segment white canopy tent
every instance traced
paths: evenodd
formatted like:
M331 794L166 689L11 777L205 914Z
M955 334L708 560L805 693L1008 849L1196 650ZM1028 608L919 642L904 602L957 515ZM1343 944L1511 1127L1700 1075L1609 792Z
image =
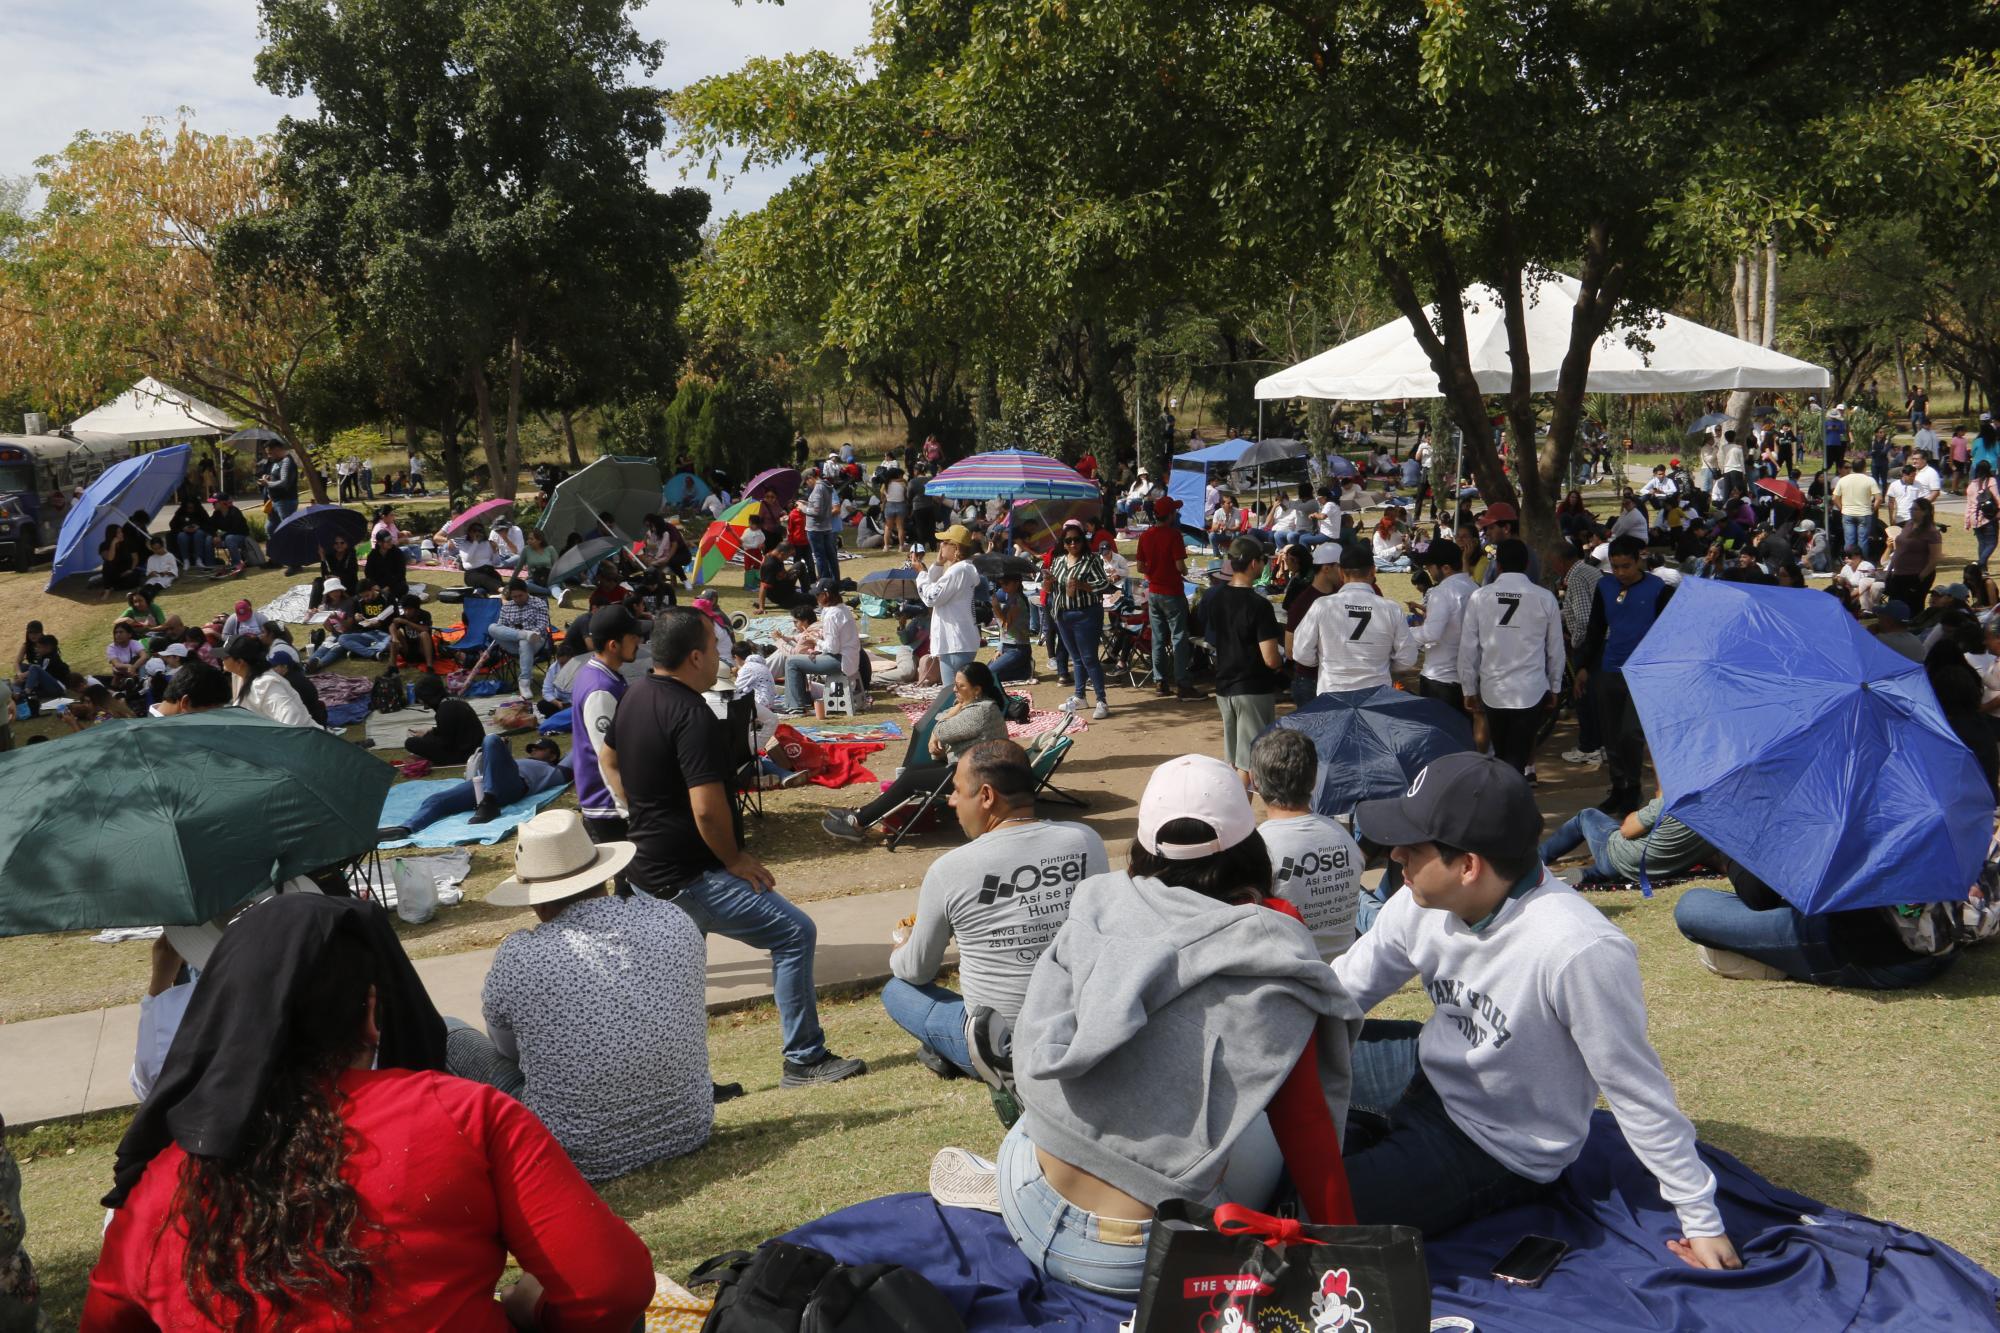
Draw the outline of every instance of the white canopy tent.
M222 435L236 431L240 424L218 408L147 377L110 403L86 413L70 424L72 433L95 433L137 442Z
M1653 321L1611 329L1595 345L1586 386L1588 392L1626 394L1830 387L1828 370L1669 314L1660 314ZM1438 377L1407 321L1400 318L1260 381L1254 386L1257 399L1314 398L1364 401L1444 396ZM1555 275L1528 289L1525 316L1533 393L1554 392L1569 341L1572 310L1582 286L1570 276ZM1477 284L1462 293L1471 364L1482 392L1499 395L1510 390L1512 374L1502 303L1497 293ZM1425 310L1434 328L1438 326L1438 306ZM1627 343L1633 333L1643 341L1640 347Z

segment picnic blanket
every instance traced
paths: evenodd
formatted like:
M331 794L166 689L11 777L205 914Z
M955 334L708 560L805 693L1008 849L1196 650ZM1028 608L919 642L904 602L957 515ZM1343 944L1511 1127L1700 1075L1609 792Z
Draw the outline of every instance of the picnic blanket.
M305 623L317 623L324 620L323 613L309 611L311 582L294 586L258 609L257 614L266 620L288 624Z
M450 850L431 855L382 859L370 857L349 869L347 878L350 891L356 896L370 898L386 909L394 910L399 902L393 869L399 865L410 871L429 877L438 890L456 889L470 874L471 852L463 850Z
M326 710L329 726L343 727L364 721L370 712L370 699L374 682L371 678L340 673L322 673L314 677L314 686Z
M865 758L886 748L882 743L848 742L820 742L820 748L825 758L825 765L809 779L815 785L832 789L837 789L860 782L875 783L881 781L866 767Z
M1951 1248L1920 1234L1828 1206L1770 1184L1726 1152L1702 1144L1700 1151L1718 1178L1717 1202L1746 1267L1738 1272L1705 1272L1686 1267L1664 1248L1681 1230L1650 1175L1631 1153L1609 1112L1598 1111L1581 1156L1542 1199L1469 1224L1426 1244L1436 1317L1459 1316L1482 1333L1662 1333L1674 1330L1734 1333L1933 1333L1937 1330L1994 1330L2000 1281ZM846 1263L896 1262L920 1271L960 1310L970 1333L1011 1333L1055 1329L1115 1333L1133 1305L1045 1280L1028 1264L996 1215L939 1206L927 1196L905 1194L865 1202L808 1223L784 1239L818 1247ZM1492 1278L1489 1270L1523 1234L1556 1236L1572 1247L1540 1288L1511 1288Z
M502 808L500 816L485 824L470 824L471 811L453 815L413 832L409 838L379 844L383 850L412 846L433 848L473 844L490 845L497 843L569 788L563 785L529 795ZM450 779L423 779L398 783L390 788L380 817L383 827L395 826L414 815L421 802L452 783Z
M1008 737L1018 742L1024 742L1048 733L1060 731L1074 720L1080 733L1087 728L1087 723L1080 713L1070 713L1057 709L1031 709L1026 723L1008 722ZM929 705L915 704L904 704L901 709L913 730L925 714ZM1016 697L1029 697L1023 694Z
M397 711L372 715L367 722L367 736L378 749L405 749L410 734L428 729L436 724L434 715L426 709L406 708ZM472 697L465 700L486 727L491 728L495 714L501 707L521 702L517 695L502 694L484 697Z
M794 721L790 724L808 739L825 744L861 742L872 743L878 749L888 742L904 739L907 734L900 723L890 720L841 719L837 720Z

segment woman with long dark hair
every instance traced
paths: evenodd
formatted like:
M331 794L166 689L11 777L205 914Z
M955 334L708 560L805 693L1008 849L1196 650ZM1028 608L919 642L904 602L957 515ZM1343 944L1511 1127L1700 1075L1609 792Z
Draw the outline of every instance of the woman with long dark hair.
M268 647L260 636L240 633L224 646L222 666L237 681L231 702L276 722L300 726L314 726L313 719L296 691L283 677L271 672L268 661Z
M1006 697L986 663L971 662L955 673L951 694L956 702L940 712L927 740L929 762L906 765L889 787L875 800L856 811L836 811L823 818L822 829L837 837L859 842L867 828L907 800L935 790L950 778L961 753L984 740L1006 739Z
M1925 497L1913 501L1909 520L1901 526L1887 558L1886 597L1891 600L1901 600L1914 609L1924 606L1943 553L1943 534L1936 524L1932 502Z
M654 1282L647 1250L586 1184L545 1127L518 1102L493 1088L444 1075L444 1027L380 908L358 900L285 894L249 909L225 931L194 994L158 1082L119 1147L103 1251L90 1283L81 1327L94 1333L157 1328L230 1330L347 1328L500 1330L543 1327L628 1332L650 1299ZM501 1303L492 1297L510 1252L529 1273Z

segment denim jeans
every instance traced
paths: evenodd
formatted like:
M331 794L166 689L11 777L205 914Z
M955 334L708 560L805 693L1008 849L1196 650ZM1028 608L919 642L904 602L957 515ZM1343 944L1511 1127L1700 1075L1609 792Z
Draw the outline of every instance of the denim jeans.
M1977 548L1977 563L1983 567L1987 567L1997 542L2000 542L2000 523L1988 523L1973 530Z
M1291 697L1296 707L1304 707L1316 697L1316 671L1301 675L1294 671L1290 684Z
M1592 854L1594 871L1603 876L1616 875L1604 852L1612 835L1619 828L1621 821L1595 808L1586 807L1562 825L1542 843L1539 855L1545 865L1587 843Z
M1187 634L1188 601L1183 595L1149 594L1148 605L1152 644L1152 665L1156 683L1187 686L1190 651ZM1171 672L1167 669L1171 657Z
M818 578L838 580L839 576L837 531L807 531L808 542L815 564Z
M704 935L716 933L771 953L774 997L780 1016L784 1059L804 1065L817 1062L825 1052L824 1036L817 1011L813 976L817 929L811 917L774 890L759 891L744 880L720 869L706 872L683 886L672 900L685 911Z
M1675 922L1684 937L1698 944L1733 952L1779 969L1795 980L1826 986L1879 990L1900 989L1924 984L1950 967L1954 955L1930 956L1911 955L1908 960L1881 964L1860 964L1843 961L1834 948L1831 916L1826 914L1804 915L1788 905L1766 910L1752 909L1733 892L1693 887L1683 893L1675 908Z
M787 707L798 712L810 711L812 704L806 683L807 676L823 677L841 674L841 659L835 655L821 653L817 654L793 654L785 660L785 699Z
M521 685L526 686L532 683L534 662L538 651L545 639L543 632L523 630L516 627L493 624L488 631L488 637L493 644L501 648L514 651L517 656Z
M67 685L59 681L38 663L30 663L25 667L23 687L27 690L45 698L59 697L67 694Z
M1841 519L1844 544L1843 549L1847 546L1859 547L1865 550L1870 527L1870 520L1868 516L1854 516L1843 514Z
M1100 702L1106 701L1106 688L1099 648L1103 623L1102 612L1094 607L1059 611L1056 615L1057 632L1069 659L1074 687L1074 697L1081 699L1086 696L1086 682L1095 689Z
M290 500L281 500L273 498L270 502L272 507L272 512L269 527L273 530L297 511L298 505L296 499Z
M529 794L567 783L568 779L561 769L534 760L525 772L513 754L509 738L490 734L482 742L479 787L469 780L452 784L426 799L411 816L408 826L418 830L452 815L471 812L476 808L480 791L493 797L502 806L509 805Z
M249 564L251 539L245 534L224 534L221 538L223 545L236 564Z
M214 563L212 541L208 533L198 529L187 529L172 535L175 551L184 568L200 566L209 566Z
M914 725L911 742L904 760L905 767L929 762L928 743L931 729L937 716L955 703L953 683L957 673L976 659L976 651L938 654L941 688L925 712Z
M1393 1224L1417 1227L1429 1236L1536 1196L1546 1187L1513 1173L1478 1146L1454 1122L1419 1067L1418 1050L1421 1023L1369 1019L1353 1049L1352 1109L1387 1118L1387 1132L1366 1122L1350 1122L1343 1154L1358 1219L1363 1224Z
M990 664L996 682L1003 683L1028 679L1033 673L1032 647L1028 644L1003 644L998 654Z
M1136 1296L1143 1281L1151 1222L1101 1218L1068 1202L1047 1182L1034 1147L1020 1124L1014 1125L1000 1147L997 1166L1001 1216L1010 1234L1033 1265L1046 1276L1093 1292L1129 1299Z
M949 1061L963 1072L973 1075L965 1029L966 1005L960 995L935 983L917 985L892 978L883 989L882 1002L892 1021L934 1053Z
M322 666L330 664L349 654L369 658L379 658L389 647L389 634L378 631L355 631L330 639L311 651L311 659Z

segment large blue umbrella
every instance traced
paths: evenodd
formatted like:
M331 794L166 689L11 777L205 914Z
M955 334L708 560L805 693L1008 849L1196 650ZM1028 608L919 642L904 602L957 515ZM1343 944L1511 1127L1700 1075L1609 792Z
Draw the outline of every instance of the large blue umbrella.
M318 562L322 547L330 547L334 535L346 536L351 548L360 545L367 537L367 520L361 512L338 505L318 505L299 509L269 532L266 552L270 558L291 566L301 566Z
M102 565L97 551L107 527L128 522L135 511L156 515L184 481L191 449L189 445L173 445L117 463L98 477L72 506L61 527L47 588L52 590L61 580L75 574L93 572Z
M1328 817L1346 814L1360 801L1399 795L1425 766L1439 756L1472 749L1471 727L1463 714L1441 701L1383 686L1370 689L1325 693L1275 724L1303 733L1314 742L1321 763L1313 808Z
M1835 599L1819 591L1686 579L1624 669L1644 727L1670 813L1807 913L1962 898L1979 874L1993 828L1994 804L1975 758L1949 727L1922 667L1879 643Z

